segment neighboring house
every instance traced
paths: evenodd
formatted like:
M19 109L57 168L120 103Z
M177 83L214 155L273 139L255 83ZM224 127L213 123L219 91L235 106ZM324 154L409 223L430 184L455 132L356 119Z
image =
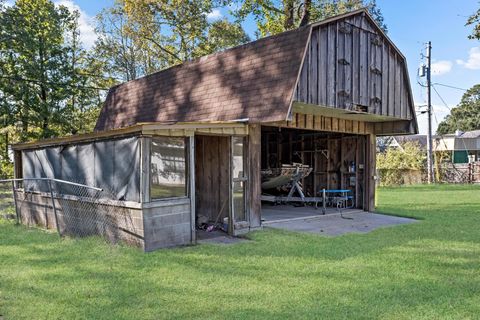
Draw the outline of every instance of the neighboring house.
M304 191L314 196L323 188L348 188L353 191L356 208L374 212L376 136L406 135L418 133L414 107L405 58L364 9L352 12L201 58L111 88L101 112L94 133L15 145L16 178L47 177L79 181L113 190L119 202L109 201L108 205L129 209L128 214L134 216L133 227L123 226L121 231L137 239L137 244L147 251L167 246L195 243L197 237L196 224L199 217L228 222L229 234L238 234L262 227L261 169L279 168L282 164L300 161L314 169L303 183ZM23 206L22 217L40 214ZM48 204L39 198L34 203L49 210ZM291 212L301 212L301 208L292 207Z
M454 134L448 134L435 137L433 143L434 151L446 151L451 153L452 162L456 164L480 161L480 130L463 132L458 131Z
M402 149L404 144L408 142L414 143L418 145L423 151L427 149L427 135L422 135L416 134L418 135L408 135L394 136L378 138L377 141L377 149L382 152L389 148Z

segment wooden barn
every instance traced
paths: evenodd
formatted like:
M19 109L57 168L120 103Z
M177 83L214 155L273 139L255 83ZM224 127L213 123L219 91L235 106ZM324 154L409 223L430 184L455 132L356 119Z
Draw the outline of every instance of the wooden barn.
M47 177L84 181L90 184L118 190L118 206L127 207L137 220L133 229L124 231L138 238L139 245L147 251L163 247L195 243L202 223L222 223L229 234L236 235L261 227L264 215L273 205L261 200L283 199L280 184L274 184L272 190L265 192L266 176L284 171L296 174L307 167L306 173L297 180L304 197L314 199L321 196L324 190L349 190L348 206L367 211L374 211L376 136L416 134L418 130L405 58L364 9L349 13L204 57L113 87L108 94L94 133L16 145L16 174L18 178ZM289 215L303 214L305 207L290 206ZM76 161L75 170L54 169L62 163L70 165ZM89 167L84 162L96 163Z

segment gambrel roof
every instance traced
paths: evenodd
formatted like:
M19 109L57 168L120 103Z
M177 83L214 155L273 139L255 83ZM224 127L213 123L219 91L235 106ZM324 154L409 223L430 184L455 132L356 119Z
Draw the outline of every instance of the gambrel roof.
M273 36L265 38L237 47L191 61L114 87L110 90L96 126L96 130L104 130L127 126L143 122L177 122L226 121L245 119L254 122L274 121L285 118L292 98L310 32L309 26Z
M247 121L251 123L263 123L289 120L292 114L292 106L298 103L351 113L355 117L364 116L363 121L406 121L410 123L410 133L418 132L405 58L378 26L364 8L293 30L200 58L114 87L110 90L97 122L96 131L110 130L142 123L201 122L226 121Z

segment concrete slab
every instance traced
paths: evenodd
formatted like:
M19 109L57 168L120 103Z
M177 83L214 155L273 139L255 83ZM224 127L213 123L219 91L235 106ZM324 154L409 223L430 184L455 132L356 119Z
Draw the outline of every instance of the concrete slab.
M308 206L296 207L292 205L263 205L261 215L263 224L275 222L281 222L291 220L300 220L315 217L324 216L323 212L321 207L316 208L312 206ZM340 212L335 208L327 207L325 215L337 214ZM363 212L363 210L355 209L345 209L342 211L346 213L351 212Z
M268 227L293 231L321 234L332 236L342 235L348 233L366 233L376 229L382 227L413 223L419 221L414 219L377 214L358 210L345 212L341 216L339 213L335 214L325 215L287 221L270 222L264 223L264 227Z

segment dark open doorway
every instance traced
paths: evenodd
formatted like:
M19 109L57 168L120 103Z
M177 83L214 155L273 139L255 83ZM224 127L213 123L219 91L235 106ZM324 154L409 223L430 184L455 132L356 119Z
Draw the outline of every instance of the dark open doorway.
M286 183L282 185L282 180L278 179L278 185L273 182L273 187L266 182L269 174L275 176L276 171L279 175L299 167L306 172L305 176L298 180L298 184L305 197L321 197L323 189L332 191L337 190L344 190L349 199L342 205L351 209L365 209L365 179L366 139L365 135L355 135L351 134L273 127L262 127L262 157L261 161L262 175L262 195L270 195L284 197L289 193L293 184L286 179ZM293 202L280 204L290 206L291 210L284 210L287 216L297 215L315 214L315 210L302 210L298 206L306 204ZM263 202L262 219L268 220L268 214L272 212L272 201ZM263 200L268 197L262 196ZM283 213L278 210L277 214Z
M197 238L210 237L217 234L222 231L228 232L228 226L223 222L227 222L230 216L230 137L226 136L217 136L197 135L195 138L195 182L196 194L195 201ZM210 227L209 232L201 232Z

